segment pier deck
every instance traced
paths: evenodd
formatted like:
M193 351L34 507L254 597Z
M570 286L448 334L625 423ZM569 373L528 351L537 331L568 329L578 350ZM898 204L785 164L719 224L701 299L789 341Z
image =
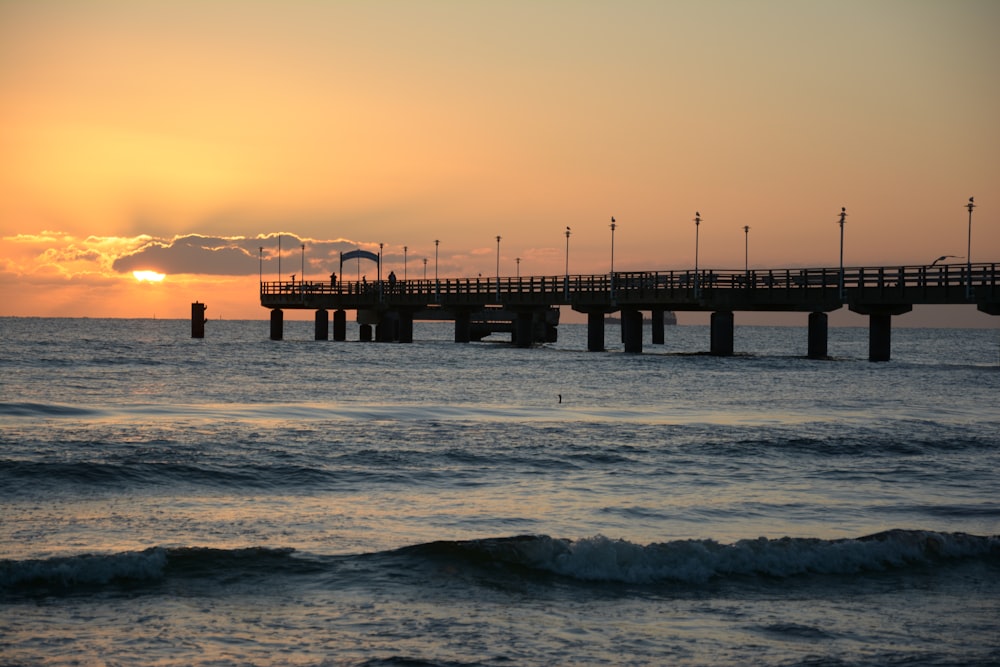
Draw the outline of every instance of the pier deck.
M731 354L734 311L809 312L809 357L826 357L826 314L845 306L854 312L871 316L871 360L888 360L891 316L909 312L915 304L969 304L990 315L1000 315L1000 276L995 263L881 267L761 269L748 271L647 271L592 275L427 279L388 281L277 281L260 283L261 306L272 309L272 338L281 338L281 309L316 309L318 339L328 310L334 310L334 339L342 340L344 311L356 310L361 325L381 327L377 340L412 341L412 320L421 311L434 310L436 319L455 319L457 342L470 341L470 328L478 313L501 307L508 316L505 328L512 331L515 344L527 346L536 341L554 339L553 309L565 305L588 315L588 349L603 350L604 317L620 310L626 352L641 352L642 311L652 312L656 341L656 323L665 311L707 311L712 313L712 354Z

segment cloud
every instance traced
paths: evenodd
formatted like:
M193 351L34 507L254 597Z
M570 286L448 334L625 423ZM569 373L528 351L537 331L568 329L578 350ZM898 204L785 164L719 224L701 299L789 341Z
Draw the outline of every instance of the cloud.
M191 234L169 238L141 235L132 237L102 236L76 237L65 233L47 231L34 235L20 234L3 238L8 254L3 260L5 273L11 276L58 276L65 280L93 279L98 276L113 277L145 269L169 275L250 276L262 272L266 275L276 275L278 267L279 242L283 277L300 272L304 262L307 275L327 276L339 268L339 253L359 248L378 252L378 244L339 239L329 240L305 238L286 233L270 233L253 236L210 236Z
M141 248L114 260L111 267L117 272L128 273L137 270L151 270L167 274L242 275L253 273L256 269L253 255L237 241L244 240L188 235L167 241L153 240Z
M141 247L114 260L111 267L118 273L129 273L136 270L152 270L169 275L184 274L230 276L246 276L262 272L270 274L277 270L279 249L278 235L273 233L254 237L185 235L169 239L151 239ZM304 239L295 235L281 234L280 253L286 273L300 272L303 263L307 273L319 273L325 275L339 267L339 253L359 247L359 244L341 239L335 240Z

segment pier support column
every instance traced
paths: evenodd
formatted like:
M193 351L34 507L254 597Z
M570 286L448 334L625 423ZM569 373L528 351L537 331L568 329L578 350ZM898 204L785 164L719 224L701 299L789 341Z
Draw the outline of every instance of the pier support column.
M399 312L398 333L398 340L402 343L413 343L413 312L408 310L402 310Z
M624 352L638 354L642 352L642 315L641 311L630 309L623 309L621 312L621 323L624 348Z
M664 328L665 319L664 314L664 309L660 308L652 309L651 318L651 325L652 331L651 342L655 345L661 345L665 343Z
M531 347L533 341L534 321L534 311L527 310L516 312L513 335L513 342L516 347L523 348L527 348Z
M208 306L199 302L195 302L191 304L191 314L192 338L204 338L206 318L204 313Z
M365 323L360 325L359 330L359 337L360 341L367 342L371 342L373 339L373 334L372 325Z
M605 321L605 312L602 310L593 310L587 311L588 321L588 351L595 352L601 352L605 351L605 347L604 343L605 337Z
M734 315L732 311L720 311L711 313L710 354L717 356L732 356L734 348Z
M399 312L394 310L382 312L376 330L376 337L379 342L393 342L399 340L400 324Z
M455 313L455 343L468 343L471 339L471 314L468 310L462 309L458 309Z
M333 318L333 335L334 341L342 342L346 340L346 311L342 310L335 310Z
M329 320L328 311L324 309L320 309L315 312L315 340L329 340Z
M824 359L828 357L828 315L823 312L814 312L809 314L808 321L808 351L807 356L811 359Z
M850 306L850 311L869 316L869 361L876 362L889 361L891 356L891 317L909 312L913 306L909 304L884 304L873 306Z
M886 313L872 313L869 317L869 361L876 362L885 361L889 361L891 356L891 315Z
M283 340L283 311L280 309L272 309L270 315L270 340Z

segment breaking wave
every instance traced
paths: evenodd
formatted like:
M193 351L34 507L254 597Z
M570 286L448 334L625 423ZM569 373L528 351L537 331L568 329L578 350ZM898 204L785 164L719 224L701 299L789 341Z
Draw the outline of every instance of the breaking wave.
M564 577L583 582L642 584L678 583L692 585L734 578L784 579L812 575L834 576L917 568L947 568L949 564L976 559L1000 565L1000 537L912 530L892 530L854 539L827 540L808 538L755 539L722 544L712 540L682 540L644 545L598 536L576 540L537 536L523 536L425 543L383 553L352 556L320 556L301 554L290 548L215 549L194 547L176 548L155 547L140 551L105 554L88 554L44 559L0 561L0 591L40 594L85 592L112 586L139 587L168 580L198 578L209 584L258 577L321 575L321 581L337 580L339 573L354 579L366 571L379 578L388 576L401 581L414 565L430 565L440 569L506 569L512 578L527 572Z

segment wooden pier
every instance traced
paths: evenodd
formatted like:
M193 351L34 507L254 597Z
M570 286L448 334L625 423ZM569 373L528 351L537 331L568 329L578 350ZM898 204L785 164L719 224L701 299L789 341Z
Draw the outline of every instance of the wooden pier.
M612 274L481 278L360 281L277 281L260 283L261 306L271 309L271 339L283 338L283 309L310 309L316 311L316 339L329 338L329 310L333 310L333 340L346 340L346 310L356 310L362 340L412 342L413 321L424 319L447 319L455 321L455 342L466 342L481 338L484 331L511 331L513 343L526 348L536 342L555 340L559 305L588 315L588 350L603 351L605 316L619 312L625 352L641 353L643 312L651 313L654 344L663 344L663 316L666 311L711 311L711 354L723 356L732 354L735 311L808 312L808 357L827 357L827 313L843 307L870 317L869 359L883 362L890 358L892 316L909 312L915 304L969 304L990 315L1000 315L1000 276L995 263L885 267L805 268L739 271L725 270L616 272Z

